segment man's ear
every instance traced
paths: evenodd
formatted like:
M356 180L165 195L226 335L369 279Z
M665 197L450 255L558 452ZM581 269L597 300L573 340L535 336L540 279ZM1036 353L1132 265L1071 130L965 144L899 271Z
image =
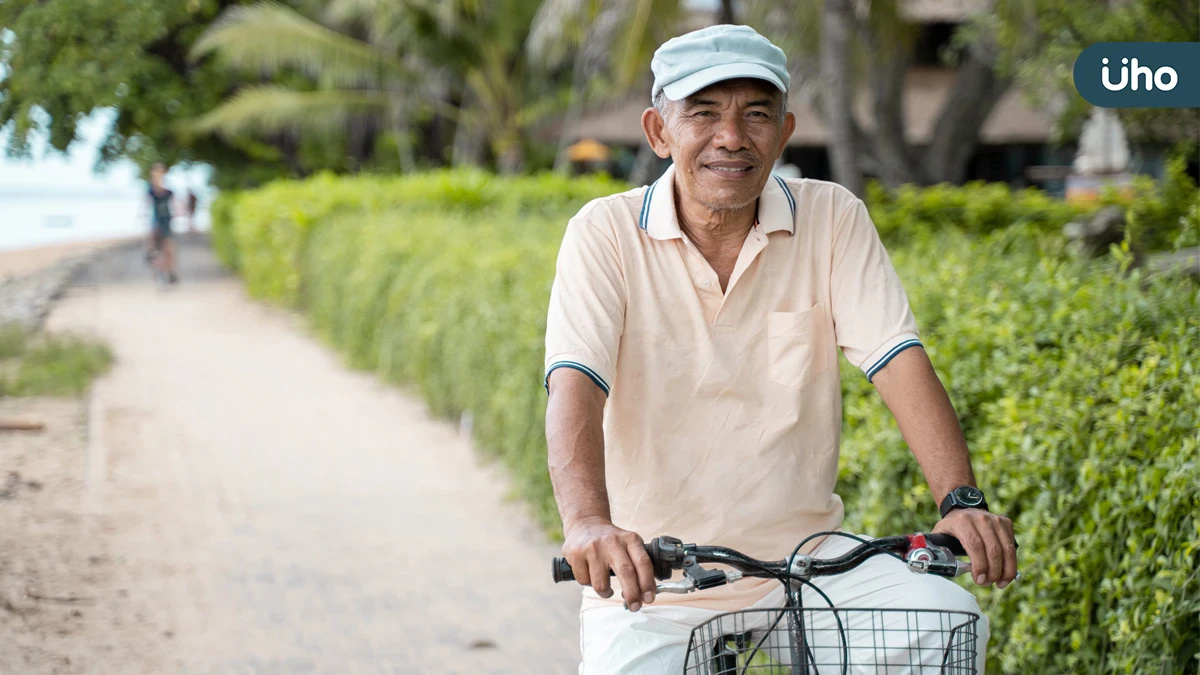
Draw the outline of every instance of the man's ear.
M664 160L670 157L670 149L665 138L665 121L655 107L649 107L643 113L641 120L643 131L650 146L657 156Z

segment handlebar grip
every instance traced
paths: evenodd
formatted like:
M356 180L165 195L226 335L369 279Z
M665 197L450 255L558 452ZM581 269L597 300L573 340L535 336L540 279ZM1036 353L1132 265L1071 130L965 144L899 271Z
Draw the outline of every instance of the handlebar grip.
M576 580L572 568L565 558L554 557L552 563L552 569L553 581L557 583Z
M967 554L961 543L954 535L935 533L925 535L926 539L928 543L948 549L952 553L957 556L962 556Z
M555 557L552 561L552 575L554 583L559 583L567 581L574 581L576 578L570 565L565 558ZM656 544L657 540L652 541L643 545L649 556L657 578L666 580L670 575L669 567L663 571L663 562ZM616 576L615 571L609 569L609 576Z
M965 556L967 554L960 541L952 535L937 533L933 533L925 535L928 543L946 548L956 556ZM1014 546L1020 546L1014 539Z

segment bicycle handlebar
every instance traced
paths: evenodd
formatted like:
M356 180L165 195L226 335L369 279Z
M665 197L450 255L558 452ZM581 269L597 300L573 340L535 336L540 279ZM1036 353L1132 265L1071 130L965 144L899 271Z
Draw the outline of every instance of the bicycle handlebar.
M789 561L761 561L724 547L687 545L672 537L658 537L643 545L653 565L656 579L668 580L673 570L683 569L687 556L697 561L729 565L745 576L776 577L794 574L795 569L789 571ZM930 545L948 550L954 556L966 555L958 539L948 534L927 534L923 535L904 535L871 540L836 558L821 560L799 555L806 577L827 576L849 571L874 555L890 552L902 557L912 550ZM950 561L928 561L924 567L910 565L915 571L928 572L944 576L955 576L969 569L969 563ZM552 562L552 575L555 583L575 580L575 574L566 559L555 557ZM609 570L610 576L615 576L615 571Z
M557 583L568 581L574 581L576 578L568 561L564 558L555 557L553 560L553 566L552 573L554 582ZM648 555L651 555L651 562L657 569L657 562L654 555L651 552L651 544L645 544L644 547ZM609 569L610 576L616 576L615 571Z
M672 545L679 542L669 537L658 537L644 544L644 548L651 561L655 576L659 580L666 580L670 578L673 570L682 568L682 555L678 555L678 550ZM573 571L566 559L557 557L553 559L552 574L555 583L576 580ZM615 576L615 571L609 569L610 576Z

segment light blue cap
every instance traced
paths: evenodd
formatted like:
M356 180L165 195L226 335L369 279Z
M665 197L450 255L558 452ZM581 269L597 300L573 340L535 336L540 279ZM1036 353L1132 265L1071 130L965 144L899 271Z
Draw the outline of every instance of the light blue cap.
M678 101L716 82L740 78L754 78L770 82L786 95L790 82L785 53L749 26L717 25L688 33L670 40L659 47L652 60L651 68L655 78L652 91L652 101L661 89L671 101Z

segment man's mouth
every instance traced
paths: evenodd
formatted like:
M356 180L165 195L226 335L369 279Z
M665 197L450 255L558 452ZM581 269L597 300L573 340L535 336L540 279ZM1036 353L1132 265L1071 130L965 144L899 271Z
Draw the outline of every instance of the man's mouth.
M745 174L754 171L754 164L750 162L733 160L724 160L705 164L705 168L724 174L733 175Z

